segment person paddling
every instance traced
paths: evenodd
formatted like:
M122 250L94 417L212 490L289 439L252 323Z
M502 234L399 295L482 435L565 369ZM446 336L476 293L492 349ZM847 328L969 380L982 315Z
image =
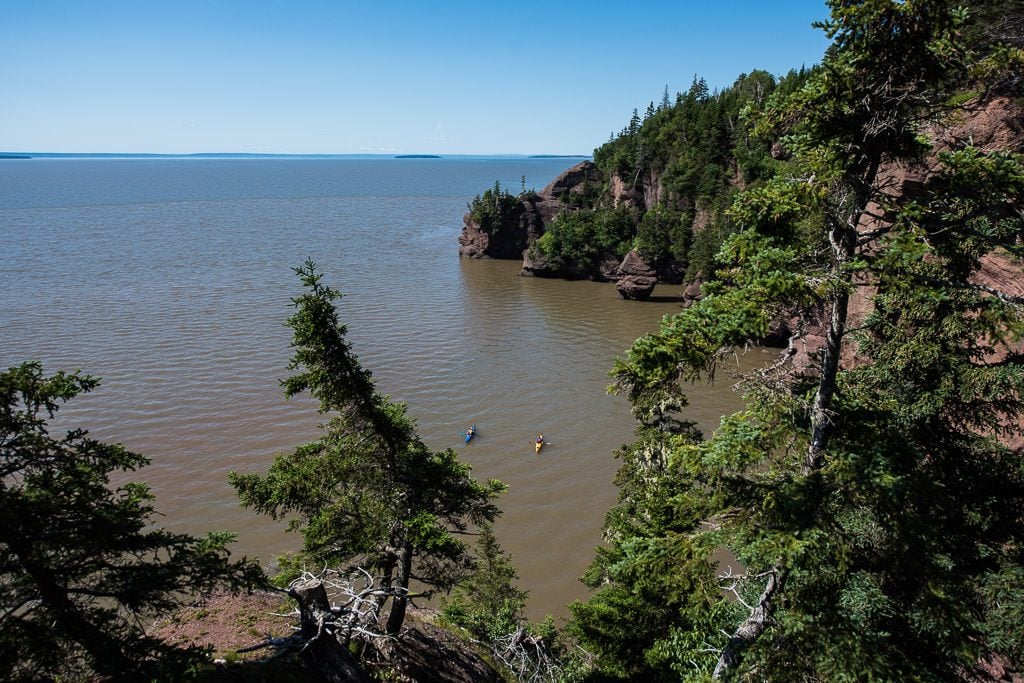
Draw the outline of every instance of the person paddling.
M535 444L535 450L538 454L542 448L544 444L544 438L542 433L538 435Z

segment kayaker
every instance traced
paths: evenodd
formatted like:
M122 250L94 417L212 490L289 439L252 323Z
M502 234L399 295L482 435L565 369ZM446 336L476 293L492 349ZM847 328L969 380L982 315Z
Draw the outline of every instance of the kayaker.
M536 440L536 443L541 444L543 444L544 440L543 434L539 434Z
M466 436L469 437L473 436L475 433L475 431L473 427L471 427L466 430Z

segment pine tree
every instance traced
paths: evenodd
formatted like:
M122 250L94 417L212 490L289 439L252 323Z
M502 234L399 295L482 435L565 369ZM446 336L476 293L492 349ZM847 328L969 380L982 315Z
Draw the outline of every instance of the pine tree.
M259 567L246 561L230 562L226 546L234 537L223 531L199 538L154 527L153 497L144 483L111 484L111 475L135 471L148 463L148 459L117 444L100 443L78 428L60 437L49 434L48 423L62 404L99 386L96 377L60 372L46 377L39 363L25 363L0 374L0 586L0 670L12 680L91 680L96 676L111 680L178 680L190 668L207 660L207 653L199 647L177 648L146 634L146 620L174 609L215 588L236 589L261 585L265 580Z
M293 300L296 312L287 322L292 329L295 354L288 368L297 372L283 382L288 397L307 391L320 402L320 411L331 416L322 438L277 456L266 475L232 473L230 479L244 505L277 519L290 518L289 529L302 531L305 557L312 561L377 570L383 588L392 601L386 625L388 633L400 632L414 579L427 595L452 588L471 569L471 556L465 544L456 537L469 526L493 521L499 512L492 500L506 487L495 479L480 485L452 449L432 453L420 439L404 406L377 392L369 371L362 367L347 340L334 303L342 294L324 284L315 264L309 261L295 270L308 292Z
M656 679L753 677L759 680L950 680L970 671L990 651L1021 652L1020 642L998 631L1024 602L1019 594L992 601L993 587L1009 585L1022 571L1024 463L1004 439L1019 435L1024 369L1012 343L1024 334L1024 301L976 282L983 258L1018 253L1024 173L1018 157L963 142L945 154L913 198L891 193L886 170L928 154L930 125L953 113L973 55L959 42L965 14L938 0L835 2L825 29L834 41L820 70L762 120L762 129L782 135L794 158L786 172L737 198L732 216L744 229L727 240L717 257L718 275L699 304L665 321L659 333L638 340L614 370L616 387L628 394L641 427L619 474L621 501L606 521L610 547L599 554L587 578L602 589L587 603L574 606L577 633L610 675ZM808 321L819 310L825 338L809 369L777 365L748 379L746 410L724 418L714 435L703 440L676 417L686 404L683 383L713 376L723 352L766 336L774 320L798 314ZM847 326L853 291L871 292L872 313L856 331Z

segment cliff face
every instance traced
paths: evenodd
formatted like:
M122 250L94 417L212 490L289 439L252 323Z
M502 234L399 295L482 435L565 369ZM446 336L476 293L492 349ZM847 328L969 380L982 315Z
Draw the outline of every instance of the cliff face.
M522 258L523 253L543 232L544 222L535 202L521 199L509 213L501 217L500 225L487 231L473 221L469 212L463 216L464 226L459 239L459 256L469 258L482 258L517 259Z
M912 198L940 169L939 154L956 148L968 140L983 150L1005 150L1024 154L1024 104L1009 97L994 97L969 104L960 117L943 126L937 126L926 132L933 142L932 152L916 164L888 164L879 171L881 184L895 206L904 198ZM772 334L762 341L771 346L788 347L796 368L808 367L823 344L826 327L823 310L809 310L798 317L794 315L776 321ZM1024 265L1006 254L984 256L976 283L999 290L1011 296L1024 297ZM609 182L609 191L614 204L634 207L644 210L664 199L662 178L657 173L646 173L636 185L614 175ZM876 291L870 287L860 286L853 290L848 328L861 326L871 309L871 300ZM652 269L634 259L632 254L624 260L620 270L619 287L634 271L645 284L652 275ZM877 204L872 206L857 228L860 233L867 234L887 225L888 221ZM707 209L697 206L691 232L696 236L712 224L712 215ZM694 281L683 283L684 307L700 298L700 274ZM847 367L859 362L851 345L847 345L843 361ZM653 273L657 282L674 282L671 274ZM1024 352L1022 348L1004 349L999 360L1007 354ZM783 157L786 153L776 144L772 156ZM740 186L742 181L737 173L733 184Z
M461 257L523 259L522 275L614 281L623 298L642 299L649 296L657 283L683 284L687 302L699 297L700 272L692 283L682 282L686 261L645 262L639 253L631 250L624 259L613 253L598 254L585 269L571 263L551 264L532 245L544 234L557 214L579 207L590 208L597 206L634 209L641 214L661 203L676 204L675 209L692 212L688 238L694 243L701 241L703 232L720 222L712 210L698 200L682 201L667 191L663 172L648 170L626 177L618 174L605 177L593 162L585 161L565 171L540 192L522 196L497 224L482 229L467 213L459 240ZM959 119L927 132L934 141L933 153L916 165L891 165L880 170L888 194L896 201L913 195L939 169L938 154L968 140L982 148L1024 151L1024 106L1009 97L994 97L969 105ZM798 364L806 364L822 344L820 320L813 314L778 321L770 342L783 345L789 344ZM982 272L993 281L982 283L1011 292L1024 280L1024 272L1006 257L988 257ZM858 286L852 305L851 327L859 325L867 314L872 290ZM733 190L743 190L743 176L734 164L723 169L725 183ZM864 234L881 227L886 219L882 216L866 220L857 228ZM778 144L771 147L771 158L784 159L787 152ZM708 233L706 254L715 253L714 233ZM697 267L691 259L691 270Z
M960 118L943 127L936 127L927 132L933 143L932 152L919 162L911 165L890 163L879 170L880 183L895 205L919 193L923 185L940 171L939 153L954 149L970 139L976 147L986 151L1003 150L1024 154L1024 104L1006 97L996 97L968 104ZM771 341L781 344L790 343L795 367L807 367L822 347L827 326L823 319L823 311L816 311L802 319L794 317L778 321L777 333ZM1005 253L985 256L981 259L982 267L974 284L981 284L1013 296L1024 296L1024 265ZM851 295L848 329L860 327L871 310L871 300L877 290L869 286L858 286ZM865 235L887 226L890 221L877 204L873 204L858 226L858 232ZM847 345L842 361L848 367L860 362L851 345ZM1021 352L1024 348L1004 348L998 361L1011 352ZM867 242L864 249L871 250L872 242Z
M463 218L464 225L459 240L459 256L470 258L522 259L523 267L521 274L527 276L615 281L621 297L631 299L648 298L659 280L659 271L647 264L635 250L629 252L624 259L610 253L604 254L593 268L582 269L572 264L557 266L548 262L543 255L529 247L544 234L546 228L559 213L588 204L588 195L605 186L605 179L592 161L584 161L563 172L538 193L521 196L511 209L502 215L497 225L482 227L468 212ZM614 176L608 185L613 205L624 205L643 210L661 194L660 178L653 174L648 174L642 189L629 189L621 178ZM668 269L661 273L662 279L679 281L678 269Z
M638 177L635 184L628 178L624 179L618 175L612 176L609 183L609 190L612 202L614 206L624 205L645 210L654 206L659 203L668 199L661 172L650 170Z
M486 229L474 221L470 213L464 215L462 232L459 238L459 255L468 258L478 258L523 259L525 250L543 234L545 227L566 205L566 201L585 192L587 184L598 184L602 182L601 173L591 161L584 161L563 172L539 193L523 195L511 210L500 218L500 225Z

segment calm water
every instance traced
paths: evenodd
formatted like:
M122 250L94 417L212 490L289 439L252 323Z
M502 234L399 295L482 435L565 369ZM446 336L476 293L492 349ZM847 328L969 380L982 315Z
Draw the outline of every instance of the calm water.
M309 400L284 401L278 383L285 375L290 336L283 323L300 288L291 268L311 256L345 297L338 306L356 351L383 391L408 403L428 444L435 448L459 447L479 478L498 477L510 485L496 531L520 570L522 587L531 591L530 616L565 615L564 604L586 594L579 580L599 542L603 514L615 500L613 451L632 436L626 401L605 394L608 367L635 337L655 328L660 317L677 309L675 288L657 290L658 302L620 302L612 285L519 278L517 262L459 260L456 242L467 200L495 182L517 190L524 174L528 187L541 188L573 162L562 160L222 159L37 159L0 162L0 244L4 255L0 286L0 364L40 359L48 370L79 368L103 378L101 389L68 405L61 424L86 427L102 440L117 441L152 458L152 465L133 478L150 482L167 527L194 532L226 528L239 533L236 551L266 560L300 544L271 521L241 509L226 482L227 472L265 470L274 454L315 437L320 419ZM738 402L727 381L713 388L694 388L694 417L708 430ZM530 444L538 431L552 442L538 458ZM479 437L463 449L460 431L477 423Z

